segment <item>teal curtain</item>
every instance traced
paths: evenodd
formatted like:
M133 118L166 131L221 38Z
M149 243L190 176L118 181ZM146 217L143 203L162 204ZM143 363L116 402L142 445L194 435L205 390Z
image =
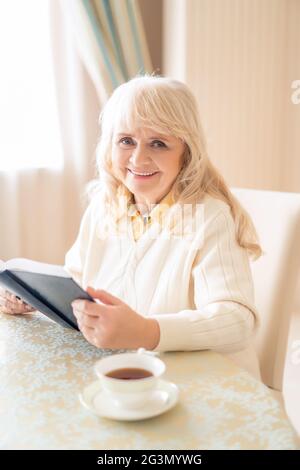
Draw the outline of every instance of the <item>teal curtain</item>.
M69 2L61 0L62 8L70 19L75 35L80 54L102 100L107 98L114 88L136 75L145 72L152 73L152 66L139 6L137 0L73 0Z

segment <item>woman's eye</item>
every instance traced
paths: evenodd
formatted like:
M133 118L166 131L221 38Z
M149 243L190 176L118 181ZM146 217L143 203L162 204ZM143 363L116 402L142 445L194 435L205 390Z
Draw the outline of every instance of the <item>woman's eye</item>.
M155 147L166 147L166 146L162 141L156 140L152 142L152 145Z
M128 138L121 138L119 142L126 145L130 145L132 143L132 139Z

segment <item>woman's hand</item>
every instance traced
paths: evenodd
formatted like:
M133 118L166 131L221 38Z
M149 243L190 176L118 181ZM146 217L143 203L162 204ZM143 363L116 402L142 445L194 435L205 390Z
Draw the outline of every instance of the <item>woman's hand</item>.
M0 287L0 311L1 313L10 314L26 314L31 313L36 310L35 309L29 305L27 304L17 297L4 289Z
M79 299L72 302L73 312L77 319L78 325L85 338L92 344L99 348L118 349L135 349L142 347L151 350L157 346L160 336L159 324L155 319L145 318L133 310L126 304L118 298L103 290L98 290L88 287L87 291L93 298L101 300L102 304L95 303L87 300L83 300Z

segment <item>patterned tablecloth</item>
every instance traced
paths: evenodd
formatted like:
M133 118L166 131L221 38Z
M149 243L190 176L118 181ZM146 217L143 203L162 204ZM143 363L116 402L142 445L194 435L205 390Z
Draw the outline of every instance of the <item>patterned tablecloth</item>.
M78 394L86 385L95 380L93 367L97 359L112 352L98 350L85 341L80 333L62 328L41 315L19 316L0 315L0 449L7 449L294 449L298 448L297 437L281 406L266 387L221 355L208 351L166 353L161 355L167 366L166 378L176 383L180 391L180 400L173 409L162 415L147 420L131 422L114 421L98 417L83 407L79 401Z

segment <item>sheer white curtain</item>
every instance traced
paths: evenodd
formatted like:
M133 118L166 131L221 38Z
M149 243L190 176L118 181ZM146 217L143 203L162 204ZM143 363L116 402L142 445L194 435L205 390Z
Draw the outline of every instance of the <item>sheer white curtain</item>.
M137 0L118 1L120 0L39 0L47 3L49 8L50 32L55 88L53 99L58 109L57 113L64 166L20 169L0 173L0 258L4 260L20 256L42 261L60 264L64 263L64 255L75 239L81 217L87 201L82 197L86 183L96 176L94 159L98 135L98 119L101 107L115 86L138 73L153 71L139 8ZM40 153L48 151L52 144L50 129L40 146ZM53 150L53 160L57 160L57 152ZM36 139L41 136L36 128ZM42 101L50 98L41 96ZM43 125L43 112L40 117ZM31 158L27 153L24 158ZM21 34L19 40L21 45L22 39Z
M98 131L98 118L100 106L95 88L80 59L75 46L72 32L62 13L58 0L49 1L53 45L53 57L55 76L59 123L63 153L63 167L52 168L48 167L34 168L34 166L0 171L0 259L7 259L21 256L47 262L62 264L65 252L72 243L84 208L84 202L81 197L85 183L94 176L92 164ZM47 138L40 146L40 153L46 152L52 144ZM0 159L3 163L7 156L2 150ZM29 152L21 157L26 161L30 160ZM18 142L18 132L13 137ZM38 128L35 139L39 139ZM4 86L0 78L0 86ZM53 161L58 156L54 154ZM46 119L41 115L40 120ZM11 59L18 60L17 56ZM19 34L16 28L15 34ZM19 37L20 43L23 37Z

